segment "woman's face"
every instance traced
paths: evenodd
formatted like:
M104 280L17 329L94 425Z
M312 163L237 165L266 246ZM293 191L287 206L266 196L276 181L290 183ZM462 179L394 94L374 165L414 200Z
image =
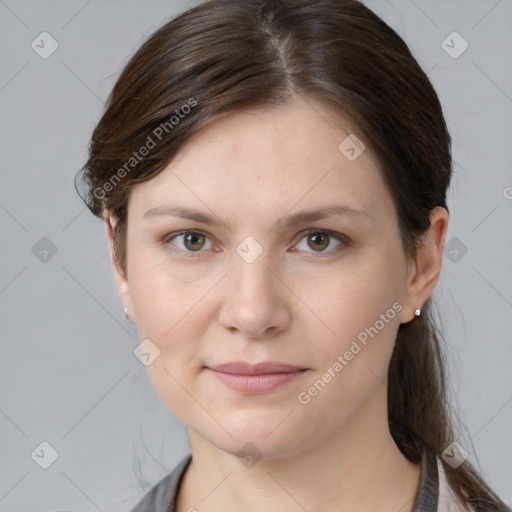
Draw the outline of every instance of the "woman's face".
M127 280L115 274L120 294L138 328L140 341L145 340L148 376L165 404L187 427L217 447L234 454L249 441L269 458L295 454L316 446L362 415L382 410L387 370L399 323L411 321L414 309L422 304L410 291L415 269L407 265L398 230L398 222L392 199L367 150L355 159L345 138L352 132L348 124L335 119L331 110L321 103L300 101L279 109L232 114L214 122L193 137L162 174L134 188L129 202L127 242ZM277 362L299 368L277 387L263 387L279 380L279 376L234 378L242 387L235 390L210 369L229 362ZM184 216L173 214L169 209L180 209ZM185 209L197 212L187 219Z

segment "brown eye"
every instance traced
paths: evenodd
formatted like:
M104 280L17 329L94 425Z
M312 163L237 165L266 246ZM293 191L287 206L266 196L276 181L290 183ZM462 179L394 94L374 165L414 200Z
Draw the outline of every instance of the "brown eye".
M344 235L327 231L325 230L311 229L303 233L302 240L295 246L294 251L299 250L311 253L312 252L317 253L316 256L323 257L332 256L347 246L349 246L349 239ZM305 246L300 247L303 239L307 240ZM338 243L329 249L328 249L334 240Z
M197 253L204 252L202 248L211 248L212 245L207 236L202 233L194 231L187 231L175 234L164 239L164 244L169 244L178 250L178 252L191 253ZM205 243L209 241L210 247Z
M321 232L314 232L308 235L308 245L315 250L319 250L321 251L328 247L330 240L329 235Z
M184 236L184 244L186 248L192 251L196 251L201 249L204 246L205 236L201 234L197 233L190 233Z

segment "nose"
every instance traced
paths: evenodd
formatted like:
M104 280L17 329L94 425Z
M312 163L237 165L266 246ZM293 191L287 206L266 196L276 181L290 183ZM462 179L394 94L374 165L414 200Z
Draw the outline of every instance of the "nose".
M224 299L219 316L219 321L224 328L233 332L238 331L248 338L267 338L285 330L289 325L291 317L290 306L290 290L284 283L280 272L271 267L271 263L264 252L254 261L249 263L240 258L235 258L235 267L229 276L224 288Z

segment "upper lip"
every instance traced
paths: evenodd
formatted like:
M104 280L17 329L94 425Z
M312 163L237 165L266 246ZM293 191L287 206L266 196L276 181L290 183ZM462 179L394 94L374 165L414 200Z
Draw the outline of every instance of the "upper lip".
M278 362L263 362L256 364L252 364L242 361L236 361L222 364L215 366L209 368L219 372L242 375L257 375L275 373L291 373L303 370L305 369L302 368Z

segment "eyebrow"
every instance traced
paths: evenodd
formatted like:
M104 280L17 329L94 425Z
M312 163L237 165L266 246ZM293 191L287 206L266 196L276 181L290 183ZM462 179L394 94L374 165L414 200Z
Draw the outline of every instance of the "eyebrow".
M279 219L271 229L281 226L284 229L297 224L316 221L329 218L347 216L370 217L368 213L362 210L343 205L335 204L312 210L303 210ZM186 207L164 207L160 206L149 209L143 216L143 219L149 219L157 216L166 215L186 219L209 225L220 227L224 224L219 217L211 215L202 211Z

